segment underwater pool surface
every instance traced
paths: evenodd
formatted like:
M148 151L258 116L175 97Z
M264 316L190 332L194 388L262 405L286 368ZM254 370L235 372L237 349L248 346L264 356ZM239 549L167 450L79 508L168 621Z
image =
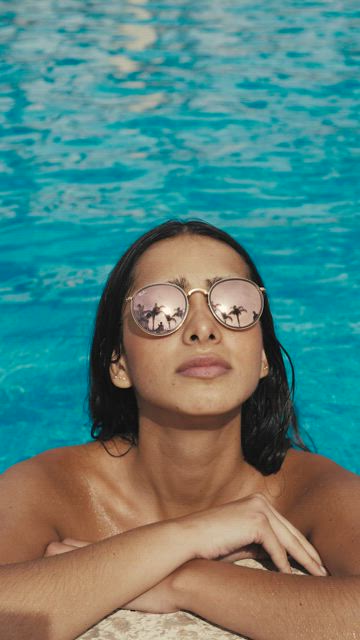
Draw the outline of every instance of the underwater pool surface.
M281 0L166 1L65 0L61 2L21 0L0 2L0 404L0 469L50 447L88 441L90 432L86 406L87 362L95 309L108 272L130 242L153 225L172 217L200 218L226 229L250 251L265 281L280 340L292 356L296 372L295 400L306 441L309 435L319 452L360 473L359 416L359 347L360 63L360 12L358 2Z

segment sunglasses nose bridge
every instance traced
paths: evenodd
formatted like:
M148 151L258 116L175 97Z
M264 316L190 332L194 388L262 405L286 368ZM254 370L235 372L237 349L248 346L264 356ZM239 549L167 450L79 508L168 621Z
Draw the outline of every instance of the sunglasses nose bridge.
M205 297L208 297L208 291L204 289L200 288L196 288L192 289L186 294L188 299L189 301L189 299L193 294L198 292L202 293Z
M190 311L190 298L193 294L197 293L201 293L203 297L205 300L206 307L212 312L212 310L209 303L209 290L208 290L201 288L195 288L190 290L189 290L186 294L188 302L188 311ZM200 303L200 299L198 304L203 304L201 303ZM197 307L198 309L199 311L199 307Z
M191 296L196 293L200 293L205 297L207 305L209 304L208 299L208 291L202 288L194 288L187 292L186 297L187 295L188 304L189 306L190 298Z

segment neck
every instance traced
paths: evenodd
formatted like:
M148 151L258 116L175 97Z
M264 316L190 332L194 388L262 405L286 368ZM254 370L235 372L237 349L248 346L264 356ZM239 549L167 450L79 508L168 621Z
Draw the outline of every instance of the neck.
M175 517L230 501L250 493L258 473L244 460L241 447L241 419L238 411L234 415L212 417L194 418L187 416L177 417L174 424L174 416L170 427L165 415L155 419L149 415L140 417L139 430L139 441L134 460L134 471L135 481L141 491L145 493L148 502L152 502L159 519Z

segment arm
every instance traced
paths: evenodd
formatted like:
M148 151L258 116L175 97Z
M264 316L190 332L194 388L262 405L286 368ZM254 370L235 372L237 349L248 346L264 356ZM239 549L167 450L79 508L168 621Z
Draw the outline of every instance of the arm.
M174 573L172 584L173 596L178 608L191 611L213 623L256 640L307 640L315 638L319 640L360 640L360 576L336 577L319 577L281 574L231 565L220 562L204 560L196 560L188 563Z
M50 542L59 540L56 529L57 515L63 504L40 463L28 461L11 469L0 478L0 572L0 633L2 640L22 640L27 637L39 640L71 640L128 600L154 585L184 562L195 556L193 532L172 521L153 524L109 538L67 554L56 557L42 557Z
M295 511L304 514L308 524L311 540L319 552L328 570L332 575L322 578L311 576L288 575L245 568L212 561L192 561L174 573L172 585L176 604L215 623L256 640L301 640L311 638L318 640L360 640L360 480L351 474L331 468L331 473L324 475L296 506Z
M37 640L71 640L124 603L150 588L193 556L190 539L186 541L186 533L174 520L145 526L62 555L13 564L0 566L0 627L2 631L2 640L16 640L36 636ZM43 627L43 637L37 631Z
M286 572L290 570L287 557L287 551L316 575L321 575L318 554L296 529L267 504L264 499L256 495L175 520L147 525L74 550L54 557L42 558L44 551L56 537L54 502L59 507L51 487L32 464L23 466L20 471L13 470L1 480L0 527L0 562L7 563L0 567L0 624L2 631L2 640L21 640L25 637L35 637L39 640L71 640L108 614L144 593L150 591L177 568L193 558L215 558L228 555L255 541L265 548L279 569Z

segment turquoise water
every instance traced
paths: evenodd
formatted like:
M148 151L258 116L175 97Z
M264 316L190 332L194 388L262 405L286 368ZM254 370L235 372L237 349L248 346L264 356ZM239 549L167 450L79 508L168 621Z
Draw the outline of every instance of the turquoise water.
M249 249L265 279L280 338L293 357L297 375L296 402L304 431L310 434L320 452L360 473L358 372L359 332L359 272L360 12L356 1L226 0L191 3L184 0L122 2L21 0L0 2L1 33L0 40L0 232L0 338L1 468L49 447L88 440L89 429L85 403L87 357L94 312L106 275L125 247L144 230L170 217L199 217L225 228Z

